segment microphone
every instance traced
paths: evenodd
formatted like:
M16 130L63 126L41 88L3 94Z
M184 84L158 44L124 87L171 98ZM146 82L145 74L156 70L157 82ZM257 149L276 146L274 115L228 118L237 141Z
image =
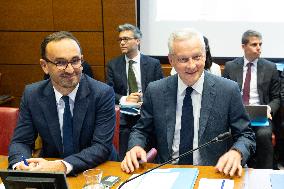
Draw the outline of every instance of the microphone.
M199 146L198 147L184 153L175 158L173 158L153 168L148 170L145 172L134 177L123 182L118 188L119 189L121 189L122 186L131 181L139 177L148 173L165 165L175 160L183 157L192 153L197 150L205 147L211 144L218 142L220 142L232 137L231 133L230 132L226 132L221 134L220 134L216 137L212 139L208 142L205 143ZM153 148L146 154L148 155ZM147 159L148 161L148 158Z

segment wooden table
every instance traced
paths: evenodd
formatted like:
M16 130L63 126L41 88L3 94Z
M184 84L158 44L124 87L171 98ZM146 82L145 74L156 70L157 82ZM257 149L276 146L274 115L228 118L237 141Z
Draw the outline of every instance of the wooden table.
M181 165L183 166L177 165L172 165L168 164L161 168L170 168L175 167L179 168L186 167L196 167L199 169L199 173L194 189L198 189L198 185L200 178L214 178L218 179L227 178L231 178L215 172L214 167L210 166L199 166ZM109 161L104 163L97 167L103 170L103 176L113 175L115 176L119 176L121 179L121 181L124 181L131 176L131 174L127 174L121 171L120 166L120 162L115 162ZM84 178L82 174L80 174L76 177L68 177L67 180L70 189L81 189L83 186L85 182ZM234 177L235 185L234 189L241 189L243 186L243 180L244 176L240 177L242 178ZM8 162L7 156L0 156L0 169L4 169L7 168ZM146 170L155 166L155 164L148 164L141 168L134 173L140 173L146 171ZM118 182L113 188L116 188L119 184ZM245 174L243 171L243 175Z

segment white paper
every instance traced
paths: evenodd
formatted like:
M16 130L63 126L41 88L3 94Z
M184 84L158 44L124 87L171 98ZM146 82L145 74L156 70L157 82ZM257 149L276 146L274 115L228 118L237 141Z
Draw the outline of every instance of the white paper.
M246 171L245 182L245 184L244 189L255 189L253 188L262 189L271 189L270 174L284 174L284 171L282 170L263 169L253 169L249 171Z
M220 188L225 189L233 189L234 187L234 180L226 179L213 179L201 178L199 182L199 186L198 189L222 189ZM223 182L223 186L222 188L222 184Z
M3 183L0 184L0 189L5 189L5 187Z

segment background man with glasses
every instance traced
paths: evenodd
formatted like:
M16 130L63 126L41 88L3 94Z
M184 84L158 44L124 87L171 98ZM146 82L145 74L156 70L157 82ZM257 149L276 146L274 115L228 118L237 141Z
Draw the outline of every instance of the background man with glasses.
M43 41L41 45L41 55L40 64L44 72L50 75L50 79L42 81L26 86L21 102L19 118L9 149L9 166L19 170L44 171L62 171L66 173L74 174L96 166L109 159L115 160L115 152L112 144L115 122L115 103L114 92L112 88L105 84L95 80L82 73L82 64L83 57L80 45L78 41L71 33L62 31L48 35ZM33 147L37 134L42 138L42 150L40 156L44 158L31 158ZM49 157L58 158L62 158L62 161L48 161L44 159ZM27 164L24 163L22 156L27 157Z
M204 148L172 163L181 164L206 165L216 165L216 170L227 175L241 175L243 166L255 149L255 137L251 129L249 128L250 122L243 105L237 83L211 74L204 70L205 62L205 45L202 35L197 31L190 29L182 29L171 34L168 42L170 63L176 70L177 74L149 84L143 98L143 104L141 108L141 117L137 124L133 127L129 140L129 150L121 164L121 169L127 173L132 172L139 167L138 158L146 162L146 153L143 148L147 145L147 139L150 135L154 135L157 141L157 148L158 154L155 162L162 163L183 153L199 146L207 142L222 133L231 131L233 138L222 142L216 143Z
M153 81L163 78L163 75L159 60L150 57L145 55L141 54L139 50L139 46L142 35L141 31L136 27L130 24L125 24L118 27L119 36L118 41L122 54L122 55L110 61L107 66L107 83L114 88L115 94L115 98L116 104L130 102L137 103L142 100L142 96L148 84ZM124 157L127 150L128 144L128 140L130 131L133 125L135 125L140 116L139 115L135 116L131 115L121 114L120 125L120 142L119 155L121 159Z

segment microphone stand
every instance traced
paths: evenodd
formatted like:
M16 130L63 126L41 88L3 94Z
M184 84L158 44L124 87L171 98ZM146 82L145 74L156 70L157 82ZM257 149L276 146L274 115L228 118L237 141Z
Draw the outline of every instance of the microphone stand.
M210 141L203 144L199 146L198 147L191 150L182 154L175 158L173 158L153 168L148 170L145 172L134 177L130 179L129 179L121 184L118 188L119 189L121 189L122 186L131 181L143 175L148 173L165 165L175 160L183 157L187 155L192 153L197 150L205 147L211 144L225 140L231 137L230 131L225 133L221 134L214 138Z

